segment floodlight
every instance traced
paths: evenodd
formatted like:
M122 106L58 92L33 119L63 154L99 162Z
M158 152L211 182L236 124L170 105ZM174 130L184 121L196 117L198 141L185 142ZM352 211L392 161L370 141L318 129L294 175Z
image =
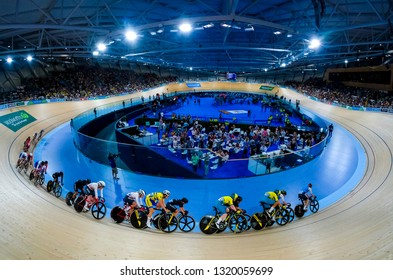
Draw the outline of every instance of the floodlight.
M13 61L14 60L10 57L9 57L6 59L7 63L12 63Z
M129 30L130 31L126 31L125 35L127 40L130 41L135 41L137 39L137 35L136 32Z
M28 55L26 59L28 60L26 61L30 61L29 62L33 60L33 57L30 55Z
M310 41L309 48L312 49L316 49L320 47L321 43L319 39L313 39Z
M191 25L188 23L184 23L179 26L180 31L185 32L190 32L192 29Z
M106 49L106 45L102 43L98 43L100 44L97 44L97 47L99 51L105 51Z

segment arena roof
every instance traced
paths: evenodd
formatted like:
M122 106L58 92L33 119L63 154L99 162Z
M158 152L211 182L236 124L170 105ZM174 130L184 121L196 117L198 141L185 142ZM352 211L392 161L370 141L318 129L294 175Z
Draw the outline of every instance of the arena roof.
M391 0L345 0L341 1L319 0L231 0L223 1L201 0L172 1L154 0L142 1L120 0L0 0L0 55L1 63L6 63L7 58L24 59L29 55L37 59L65 59L84 58L125 60L162 66L205 71L232 72L256 72L285 67L289 69L307 69L354 62L366 62L374 59L374 64L388 63L392 54L393 32L392 22L393 5ZM136 35L136 40L132 42L127 40L125 34L126 30L132 30ZM190 32L182 32L179 25L187 21L191 26ZM98 43L106 44L106 50L94 56ZM316 37L321 43L319 48L311 49L309 44Z

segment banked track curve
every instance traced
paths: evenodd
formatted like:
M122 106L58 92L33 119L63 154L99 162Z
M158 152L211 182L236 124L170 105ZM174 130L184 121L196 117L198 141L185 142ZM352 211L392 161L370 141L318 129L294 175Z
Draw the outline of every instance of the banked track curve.
M388 114L353 111L313 101L304 96L287 89L281 89L281 93L293 100L299 99L302 106L342 126L359 139L365 151L367 159L365 175L354 189L337 202L315 214L282 227L276 227L262 232L252 231L238 235L222 235L206 236L200 233L191 233L187 234L175 233L169 235L162 233L136 230L126 226L120 226L107 219L96 221L87 216L76 215L75 211L41 189L34 186L22 175L15 172L14 164L25 139L41 129L48 131L69 120L82 112L103 104L120 100L126 97L115 97L105 100L43 104L0 111L1 115L17 110L22 109L33 115L38 120L15 133L2 126L0 130L1 134L0 150L4 157L0 162L0 259L37 259L46 260L79 259L109 259L113 260L138 259L190 259L202 260L225 259L288 259L393 259L393 217L391 196L393 192L392 160L393 142L393 116Z

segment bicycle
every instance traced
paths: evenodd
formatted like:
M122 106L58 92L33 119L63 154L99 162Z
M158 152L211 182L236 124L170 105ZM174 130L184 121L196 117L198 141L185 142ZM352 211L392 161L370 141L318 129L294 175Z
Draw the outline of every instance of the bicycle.
M34 169L33 169L30 174L29 177L30 180L34 180L34 185L35 185L39 184L38 185L42 186L45 180L45 174L42 170L41 172L37 174Z
M59 198L61 196L62 192L62 185L57 181L55 182L51 180L49 180L46 187L47 187L47 192L49 192L49 194L52 190L55 196L55 197Z
M107 209L104 203L105 201L103 198L99 197L99 200L89 205L88 204L89 210L85 211L84 208L85 202L87 198L87 195L81 195L76 198L76 199L74 203L74 208L78 213L91 211L92 215L94 218L99 220L105 217Z
M215 215L205 215L201 220L199 224L200 229L203 233L208 234L219 233L225 231L228 226L232 232L239 233L248 229L248 222L246 217L243 214L230 210L226 218L221 224L220 228L216 227L216 223L220 217L220 213L216 207L212 207L215 212Z
M163 209L161 209L161 212L153 217L152 220L153 225L158 229L162 230L163 232L170 233L174 231L178 228L179 223L177 217L173 214L175 213L168 213Z
M188 232L192 231L195 227L196 223L194 218L188 215L188 211L184 214L180 212L176 217L173 212L169 213L167 213L163 210L162 209L160 213L154 217L153 218L153 223L156 228L162 230L163 232L170 233L174 231L178 228L182 231L184 232Z
M263 209L263 213L259 212L254 214L251 218L251 225L254 229L259 230L263 229L263 228L272 226L275 222L276 223L281 226L282 226L288 223L290 219L290 215L288 211L283 207L276 207L269 216L268 211L271 206L271 204L261 201L260 204Z
M303 217L306 211L304 210L305 200L301 198L301 196L299 193L298 197L301 203L301 204L296 205L294 212L297 217ZM318 212L319 208L319 203L316 196L313 196L309 198L309 207L311 212L314 213Z
M21 173L23 170L25 174L27 173L29 165L29 162L27 160L23 160L21 163L16 166L18 172Z

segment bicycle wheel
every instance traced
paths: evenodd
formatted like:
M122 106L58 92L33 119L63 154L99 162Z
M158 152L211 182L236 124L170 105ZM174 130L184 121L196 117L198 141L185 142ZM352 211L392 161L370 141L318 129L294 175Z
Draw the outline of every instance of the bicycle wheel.
M266 227L268 223L268 218L265 213L263 213L259 212L252 215L250 221L250 226L255 230L260 230Z
M158 223L159 229L163 231L163 232L170 233L176 230L178 226L178 221L176 217L172 214L166 213L162 215L161 216L158 220Z
M303 205L301 204L297 205L296 206L294 212L297 217L300 218L304 216L305 211L303 209Z
M310 202L309 204L311 205L309 205L311 212L316 213L319 209L319 204L318 200L315 199L311 200L310 198Z
M47 184L47 189L46 187L47 191L47 192L51 192L53 188L54 182L51 180L49 180Z
M195 227L196 223L194 218L190 216L186 215L182 215L178 218L179 228L180 230L184 232L188 232L192 231Z
M246 231L248 226L248 222L246 217L244 215L240 214L235 214L231 216L229 220L229 229L233 232L237 233L241 233L242 231Z
M32 170L29 175L29 180L33 180L34 176L34 170Z
M141 229L146 227L147 221L147 215L145 212L137 210L134 210L130 218L130 222L134 228Z
M41 174L37 179L36 183L40 185L41 187L43 184L45 179L45 175L43 174Z
M160 229L159 228L158 222L159 218L164 214L160 213L156 215L152 218L152 223L156 229Z
M92 214L95 219L101 219L105 217L107 209L106 208L105 204L100 201L98 201L92 205L91 210Z
M62 192L62 186L59 184L58 184L54 187L53 191L55 195L55 197L59 198L61 196Z
M73 192L69 192L66 194L65 201L68 206L72 206L73 204L72 195L73 197Z
M110 215L113 220L117 223L122 223L124 220L126 216L126 214L124 210L121 207L117 206L111 210L111 211Z
M85 197L83 196L79 196L74 203L74 208L78 213L82 212L85 202Z
M201 220L199 224L200 229L203 233L207 234L211 234L216 233L218 229L217 228L215 224L216 220L217 222L217 217L208 215L205 215Z
M251 221L251 216L247 214L243 213L242 214L245 218L246 216L247 222L247 226L246 230L249 230L251 227L251 223L250 225Z
M288 223L289 219L289 214L287 210L285 209L279 209L276 214L275 217L276 221L278 225L282 226Z
M293 209L290 207L286 208L286 211L287 209L289 215L289 219L288 221L289 223L293 221L294 219L295 214Z

